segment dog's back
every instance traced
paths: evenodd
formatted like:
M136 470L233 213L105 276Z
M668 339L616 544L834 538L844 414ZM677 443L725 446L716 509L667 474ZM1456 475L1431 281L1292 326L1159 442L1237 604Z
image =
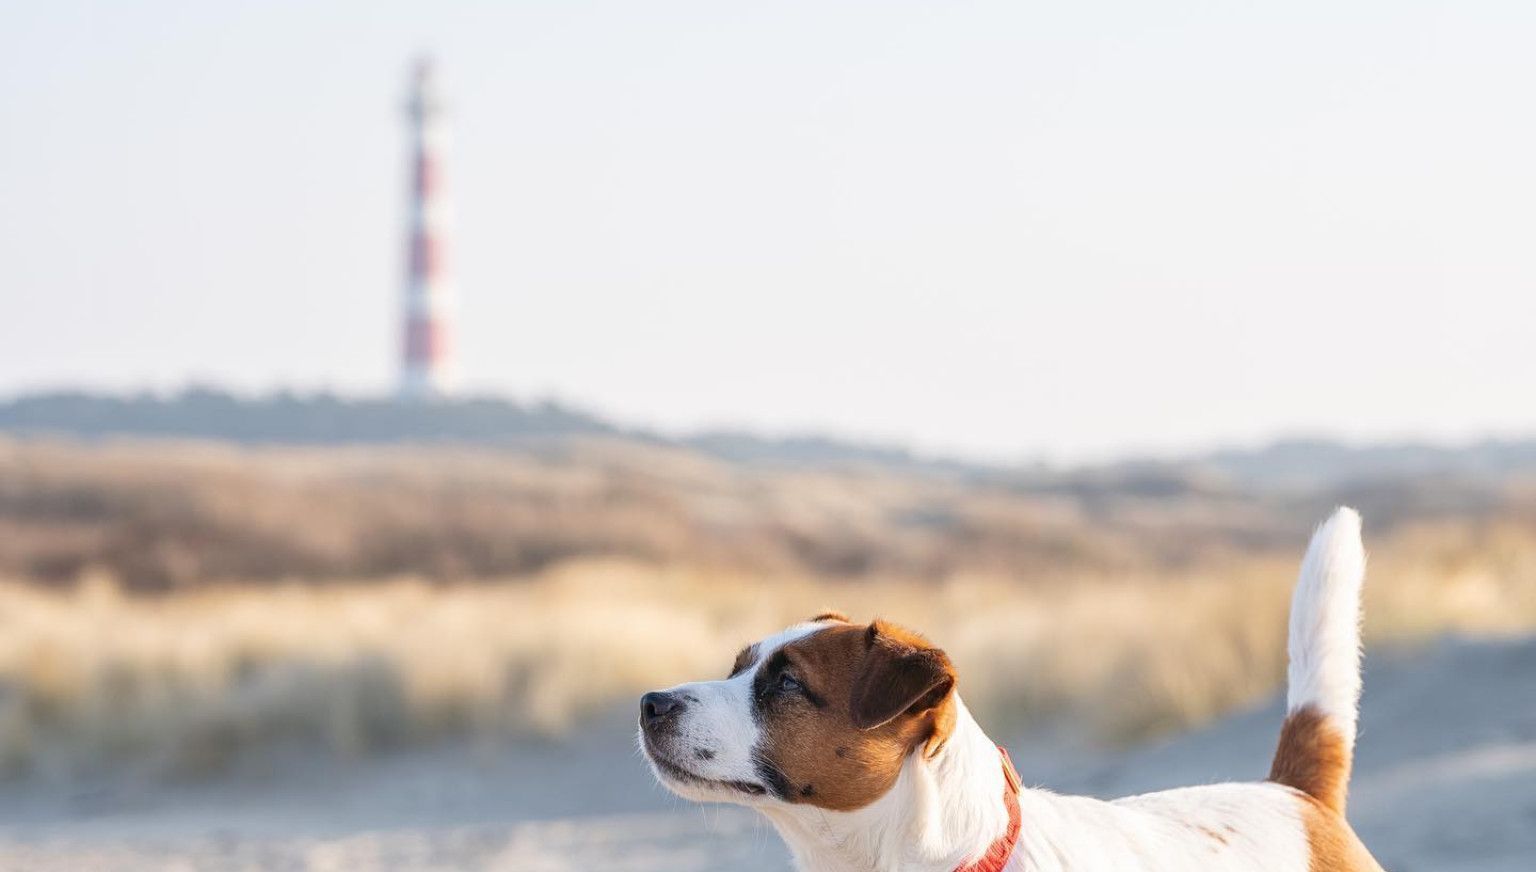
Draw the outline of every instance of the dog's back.
M1111 869L1172 870L1308 870L1312 872L1381 872L1344 819L1360 689L1359 652L1359 596L1365 568L1359 517L1353 510L1340 509L1317 531L1309 547L1293 597L1289 637L1288 710L1268 781L1190 787L1125 798L1111 803L1026 791L1024 815L1046 838L1022 842L1018 868L1032 870Z

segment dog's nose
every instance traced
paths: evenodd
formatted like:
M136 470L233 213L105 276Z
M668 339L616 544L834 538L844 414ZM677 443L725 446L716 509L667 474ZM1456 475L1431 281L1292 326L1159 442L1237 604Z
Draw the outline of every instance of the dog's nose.
M651 726L661 722L683 711L685 706L681 697L670 693L662 692L651 692L645 694L641 700L641 721L646 726Z

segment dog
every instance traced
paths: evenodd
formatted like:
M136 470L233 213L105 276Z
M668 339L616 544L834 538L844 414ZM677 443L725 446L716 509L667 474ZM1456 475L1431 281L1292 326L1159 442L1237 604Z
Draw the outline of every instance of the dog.
M638 741L659 782L686 799L747 805L767 817L788 844L799 868L816 872L1108 872L1199 870L1246 872L1382 872L1344 818L1360 695L1359 601L1365 566L1358 513L1342 507L1317 529L1306 553L1293 596L1289 628L1288 710L1267 781L1182 788L1110 801L1023 788L1006 754L983 732L958 695L956 671L945 653L916 633L879 619L865 626L828 612L748 646L737 655L728 676L643 695Z

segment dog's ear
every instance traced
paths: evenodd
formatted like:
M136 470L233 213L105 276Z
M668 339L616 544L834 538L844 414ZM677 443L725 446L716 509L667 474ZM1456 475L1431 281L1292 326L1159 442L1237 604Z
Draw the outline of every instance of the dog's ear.
M832 610L828 610L820 613L810 619L810 622L815 623L826 621L833 621L845 623L849 623L849 618L840 611Z
M871 730L889 723L904 714L919 714L939 706L955 687L955 672L947 654L915 634L875 620L865 633L865 657L852 688L851 717L854 727L863 730Z

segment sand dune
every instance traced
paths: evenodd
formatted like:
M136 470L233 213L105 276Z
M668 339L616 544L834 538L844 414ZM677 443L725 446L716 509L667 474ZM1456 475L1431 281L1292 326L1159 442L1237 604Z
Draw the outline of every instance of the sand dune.
M136 785L129 780L90 786L13 785L0 796L0 868L45 869L483 869L552 872L571 870L785 870L786 857L774 834L748 813L688 806L655 789L632 747L627 714L617 712L560 743L497 749L439 749L346 767L298 758L242 771L216 784L177 787ZM1392 872L1508 872L1536 868L1536 639L1504 642L1445 642L1410 655L1374 654L1368 665L1361 743L1350 813L1362 835ZM1277 702L1156 747L1107 756L1037 735L1010 743L1029 783L1108 796L1199 782L1256 777L1265 771L1280 718Z

